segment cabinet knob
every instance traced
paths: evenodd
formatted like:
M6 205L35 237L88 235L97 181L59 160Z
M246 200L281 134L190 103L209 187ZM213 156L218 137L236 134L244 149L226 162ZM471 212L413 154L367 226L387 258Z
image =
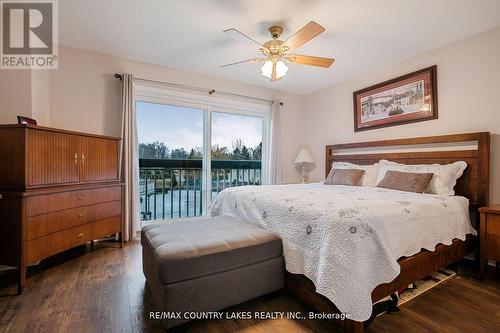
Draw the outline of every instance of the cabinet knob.
M84 235L85 234L81 233L76 236L79 238L80 238L84 236Z
M74 161L76 165L78 161L78 155L76 152L74 155Z
M83 200L84 197L83 196L79 196L78 195L77 200L81 200L79 201Z
M83 218L83 214L79 214L78 216L79 218Z

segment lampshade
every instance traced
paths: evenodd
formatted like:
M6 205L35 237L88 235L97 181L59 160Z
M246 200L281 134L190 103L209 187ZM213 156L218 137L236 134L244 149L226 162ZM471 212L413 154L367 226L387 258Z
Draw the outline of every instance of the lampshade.
M276 78L280 78L286 75L288 70L288 68L283 61L280 60L276 62ZM271 60L267 60L261 68L262 75L271 78L272 76L273 61Z
M295 163L314 163L314 160L306 149L301 149L298 154L294 162Z

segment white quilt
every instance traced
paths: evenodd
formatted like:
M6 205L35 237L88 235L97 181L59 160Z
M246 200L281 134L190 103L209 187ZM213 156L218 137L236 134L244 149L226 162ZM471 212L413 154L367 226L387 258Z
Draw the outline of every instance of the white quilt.
M371 292L377 285L391 281L401 272L397 258L414 255L423 249L433 250L438 243L449 245L455 237L464 241L467 234L476 234L470 223L468 209L468 199L461 197L411 193L372 187L357 187L314 184L301 184L297 185L251 186L228 188L219 193L209 209L209 216L219 216L223 215L238 216L248 221L262 226L277 233L282 237L287 271L292 273L303 274L314 282L317 292L327 297L344 313L350 315L350 319L361 321L369 319L372 311Z

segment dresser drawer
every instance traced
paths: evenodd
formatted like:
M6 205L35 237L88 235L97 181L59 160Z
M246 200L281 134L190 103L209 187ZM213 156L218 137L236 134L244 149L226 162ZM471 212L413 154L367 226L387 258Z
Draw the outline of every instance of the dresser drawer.
M118 216L110 218L85 224L37 238L26 242L26 259L27 263L32 263L50 256L95 239L121 232L121 216Z
M488 235L495 235L500 236L500 215L488 214L487 216L486 231Z
M53 212L73 208L91 205L106 202L121 200L121 186L113 186L111 187L107 187L94 189L74 191L41 195L29 197L26 200L26 216L29 217Z
M500 261L500 236L496 235L489 235L488 234L485 249L486 247L486 253L489 260Z
M486 247L486 253L489 260L500 261L500 215L496 214L487 214L486 217L486 241L485 239L486 244L485 249Z
M83 224L116 216L120 216L122 212L121 201L114 201L106 203L81 207L58 211L51 213L29 217L27 219L27 236L28 240L36 238Z

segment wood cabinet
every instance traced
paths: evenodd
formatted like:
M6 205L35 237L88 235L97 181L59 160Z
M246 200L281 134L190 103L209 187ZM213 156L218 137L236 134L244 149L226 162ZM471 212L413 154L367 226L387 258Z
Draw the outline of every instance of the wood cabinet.
M13 162L0 164L0 189L22 190L45 187L75 184L118 181L119 173L119 156L120 140L116 138L79 133L26 125L0 125L0 160Z
M78 150L80 161L80 169L79 178L80 182L90 182L116 180L118 179L119 151L119 146L110 140L93 137L82 137L78 142Z
M0 197L0 264L19 267L18 291L21 292L25 281L26 265L89 241L122 232L123 202L123 187L119 180L119 160L120 138L115 138L29 125L0 125Z
M24 148L26 159L26 174L27 178L23 184L25 188L30 188L51 185L70 184L79 182L79 164L76 158L77 149L76 146L78 137L71 134L41 130L36 130L26 129L26 135ZM20 186L23 181L20 178Z
M483 278L485 270L488 260L492 260L496 262L498 273L498 262L500 262L500 205L491 205L479 209L480 213L480 277Z

